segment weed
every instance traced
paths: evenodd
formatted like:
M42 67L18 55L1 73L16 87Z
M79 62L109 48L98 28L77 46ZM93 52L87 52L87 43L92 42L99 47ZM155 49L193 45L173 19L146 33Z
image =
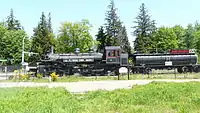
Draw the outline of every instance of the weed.
M19 77L20 80L25 81L30 80L30 75L28 74L20 74Z
M59 75L58 75L54 72L50 75L52 80L52 81L56 81L58 79Z
M44 76L42 74L38 74L35 76L39 79L40 79Z

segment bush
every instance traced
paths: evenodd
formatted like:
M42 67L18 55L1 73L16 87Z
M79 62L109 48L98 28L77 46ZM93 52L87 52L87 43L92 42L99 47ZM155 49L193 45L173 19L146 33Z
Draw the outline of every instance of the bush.
M44 76L42 74L38 74L35 76L39 79L40 79Z
M11 77L10 75L8 79L10 80L13 80L15 76L16 75L11 75Z
M52 79L52 81L56 81L59 75L55 75L57 74L54 72L50 75Z
M30 80L31 75L29 73L25 74L24 73L22 69L18 69L20 70L14 70L15 75L14 75L8 79L12 79L13 81L20 80L25 81Z
M30 75L28 74L20 74L19 77L19 79L25 81L30 80Z

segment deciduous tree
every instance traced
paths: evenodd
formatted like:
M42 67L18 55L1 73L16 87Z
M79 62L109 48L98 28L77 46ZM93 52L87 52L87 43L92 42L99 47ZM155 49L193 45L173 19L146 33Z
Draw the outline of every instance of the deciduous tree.
M152 39L151 39L154 44L153 43L154 47L155 49L156 47L157 52L166 52L171 49L177 49L179 47L178 44L178 39L176 34L173 29L174 28L166 27L160 27L154 35Z
M23 30L6 30L8 29L4 26L0 26L0 51L1 49L0 54L0 59L6 59L11 60L12 58L12 62L7 62L7 65L15 64L19 64L21 63L22 47L23 37L25 40L24 39L25 45L25 51L28 51L30 47L30 43L27 35ZM26 54L25 59L27 62L27 56Z
M195 30L192 24L188 24L187 28L185 29L185 33L184 42L187 49L194 49L195 47L195 37L194 33L195 35Z
M184 41L185 31L185 29L180 25L175 25L173 28L173 30L176 35L178 42L178 48L181 49L186 49L186 45Z
M59 34L57 38L56 51L59 53L65 53L72 52L76 49L74 48L80 48L81 52L85 52L89 50L94 45L94 41L89 31L90 30L92 26L90 25L89 21L85 19L80 22L76 22L74 23L70 22L66 22L62 23L60 28L59 30Z

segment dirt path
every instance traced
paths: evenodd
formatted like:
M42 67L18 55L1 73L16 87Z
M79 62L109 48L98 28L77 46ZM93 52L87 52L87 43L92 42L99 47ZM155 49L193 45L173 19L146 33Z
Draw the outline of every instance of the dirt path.
M0 83L0 88L17 87L40 87L45 86L50 88L55 87L65 87L66 89L67 90L72 93L82 93L90 91L101 90L99 89L105 90L109 90L122 89L120 88L127 89L132 88L132 86L137 85L143 85L148 84L154 81L163 82L188 82L195 81L200 82L200 79L196 79L182 80L172 80L163 79L159 80L115 80L97 81L90 81L72 82L63 82L47 83L43 83L25 82L6 82L8 83L4 82Z

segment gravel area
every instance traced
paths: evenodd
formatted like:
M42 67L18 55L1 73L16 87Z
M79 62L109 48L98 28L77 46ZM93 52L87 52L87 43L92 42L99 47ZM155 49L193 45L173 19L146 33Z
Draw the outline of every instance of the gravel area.
M166 79L162 80L115 80L97 81L90 81L72 82L63 82L47 83L43 83L25 82L6 82L8 83L4 82L0 83L0 88L18 87L47 87L51 88L56 87L65 87L66 89L67 90L72 93L84 93L89 91L102 90L109 90L109 91L117 89L127 89L131 88L135 85L143 85L148 84L154 81L163 82L188 82L195 81L200 82L200 79L196 79L182 80L169 80Z

